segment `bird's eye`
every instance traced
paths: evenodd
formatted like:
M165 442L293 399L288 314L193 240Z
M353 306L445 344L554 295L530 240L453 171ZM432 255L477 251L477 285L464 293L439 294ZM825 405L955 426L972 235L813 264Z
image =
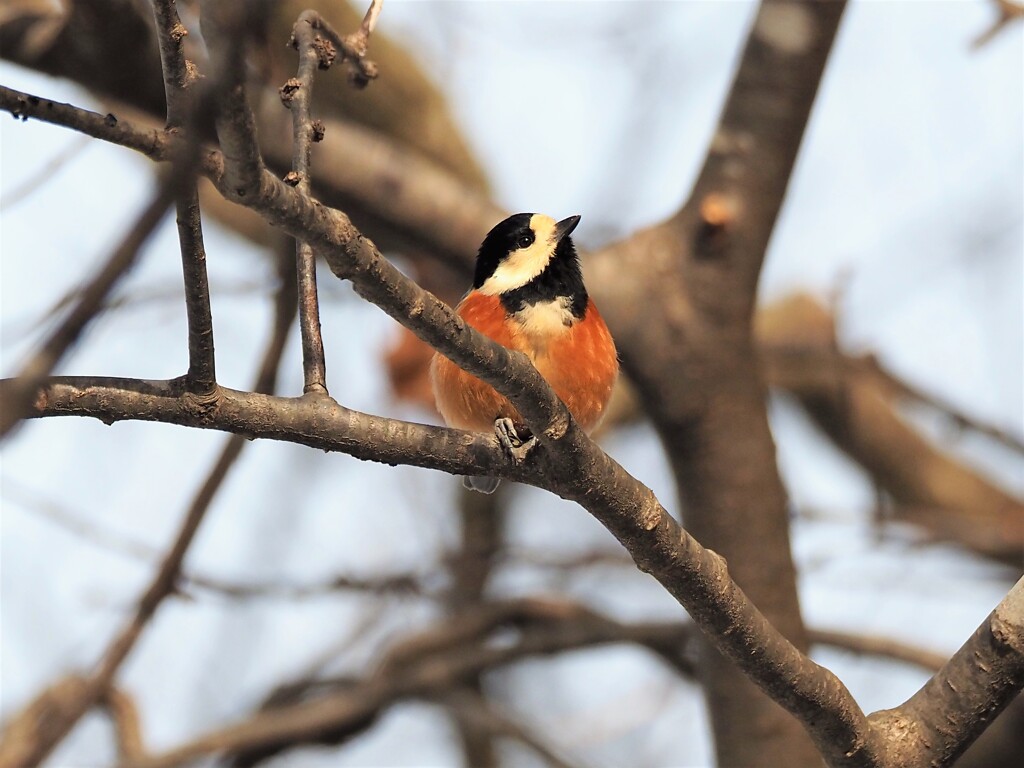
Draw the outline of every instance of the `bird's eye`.
M526 248L533 244L535 240L535 235L531 232L529 232L520 236L517 241L517 246L520 248Z

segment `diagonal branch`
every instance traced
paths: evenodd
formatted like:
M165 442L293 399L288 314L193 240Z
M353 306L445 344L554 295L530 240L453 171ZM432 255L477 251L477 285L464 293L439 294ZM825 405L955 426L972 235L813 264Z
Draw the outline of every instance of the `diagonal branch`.
M1022 578L949 661L909 700L895 709L879 711L871 715L872 729L888 734L886 760L889 765L913 765L944 766L952 764L1024 687L1024 578Z
M69 350L78 340L88 324L102 309L105 300L113 288L135 263L140 250L163 218L175 195L181 179L176 176L161 184L146 207L104 264L80 291L78 300L63 321L54 329L36 352L23 366L11 385L6 387L3 409L0 413L0 437L7 435L32 409L32 401L40 387Z

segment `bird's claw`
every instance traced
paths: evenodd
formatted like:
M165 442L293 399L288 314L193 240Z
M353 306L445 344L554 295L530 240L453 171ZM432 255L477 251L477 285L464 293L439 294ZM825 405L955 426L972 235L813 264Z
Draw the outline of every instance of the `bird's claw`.
M516 429L512 419L506 417L497 419L494 424L494 428L496 436L505 453L517 464L522 463L536 443L536 437L531 435L525 440L521 437Z

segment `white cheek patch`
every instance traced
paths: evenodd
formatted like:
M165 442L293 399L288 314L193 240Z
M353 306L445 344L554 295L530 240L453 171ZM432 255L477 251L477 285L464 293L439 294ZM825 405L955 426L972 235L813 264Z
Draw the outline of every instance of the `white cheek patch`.
M554 234L556 223L551 217L536 213L531 219L531 225L536 237L535 242L528 247L514 251L498 265L495 271L478 290L485 295L498 295L524 286L542 273L548 265L555 249Z

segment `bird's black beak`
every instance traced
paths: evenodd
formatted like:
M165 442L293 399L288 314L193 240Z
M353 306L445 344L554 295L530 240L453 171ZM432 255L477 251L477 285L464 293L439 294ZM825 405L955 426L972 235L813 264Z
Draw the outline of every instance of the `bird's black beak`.
M581 215L574 215L562 220L557 223L554 231L556 244L571 233L576 227L581 219Z

